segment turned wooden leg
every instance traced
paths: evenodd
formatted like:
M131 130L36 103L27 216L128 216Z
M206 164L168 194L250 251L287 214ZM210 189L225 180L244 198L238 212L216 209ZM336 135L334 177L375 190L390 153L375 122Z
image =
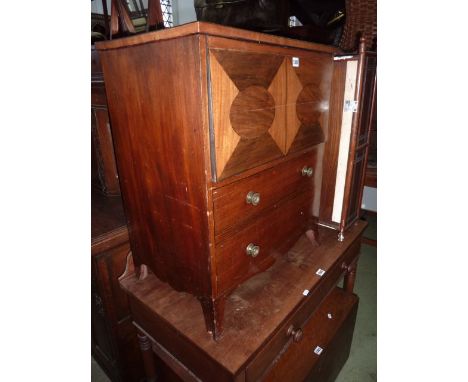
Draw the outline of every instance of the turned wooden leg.
M353 291L356 277L357 263L357 259L351 263L347 268L347 272L344 277L344 282L343 286L346 291L352 293Z
M142 356L144 368L145 370L146 382L155 382L157 379L157 375L155 362L152 350L151 342L147 336L141 333L138 333L138 341Z
M209 297L198 297L203 311L206 327L207 331L212 333L214 339L216 340L220 338L223 328L224 310L226 297L221 297L217 299L213 299Z

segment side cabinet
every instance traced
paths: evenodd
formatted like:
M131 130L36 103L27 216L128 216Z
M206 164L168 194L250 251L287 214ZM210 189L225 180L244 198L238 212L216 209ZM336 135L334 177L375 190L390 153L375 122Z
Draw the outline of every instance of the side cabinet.
M127 296L119 284L119 276L125 271L130 250L128 235L120 199L119 197L106 197L93 191L92 198L92 232L91 255L91 335L92 355L113 382L140 382L144 373L135 330L131 319Z
M323 178L320 211L320 220L322 224L330 226L339 230L339 238L343 239L343 234L359 217L367 162L371 125L375 112L376 72L377 62L375 53L363 51L365 46L361 43L359 55L353 56L335 57L330 100L330 119L323 163Z

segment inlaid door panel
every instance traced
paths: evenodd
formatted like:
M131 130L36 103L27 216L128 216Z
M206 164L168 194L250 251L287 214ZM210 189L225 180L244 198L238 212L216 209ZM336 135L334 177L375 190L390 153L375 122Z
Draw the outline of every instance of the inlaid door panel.
M293 66L293 57L279 54L260 53L251 51L241 51L212 48L210 52L211 101L212 111L212 136L216 167L216 179L220 180L291 153L311 148L325 140L332 69L331 58L323 55L306 52L300 57L298 66Z
M218 180L225 178L282 156L284 152L285 135L284 130L284 107L286 96L284 91L286 71L283 62L285 57L278 55L218 49L210 49L210 68L214 141L214 149L216 160L216 175Z
M328 109L330 93L333 62L329 56L312 53L305 53L299 57L286 57L287 79L287 111L286 152L290 153L306 149L325 141L326 131L328 120Z

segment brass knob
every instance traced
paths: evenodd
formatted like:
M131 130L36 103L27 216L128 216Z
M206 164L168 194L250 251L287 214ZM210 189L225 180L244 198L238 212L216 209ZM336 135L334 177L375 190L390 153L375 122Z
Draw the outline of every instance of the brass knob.
M302 169L302 176L304 176L311 177L313 174L313 169L312 167L304 166Z
M292 325L288 328L287 332L287 336L291 336L293 338L294 342L299 342L303 337L303 333L301 329L294 329L293 325Z
M253 191L249 191L246 197L246 203L255 206L259 204L260 200L260 193L259 193Z
M254 258L254 257L258 256L258 255L260 251L260 247L251 243L246 247L246 254Z

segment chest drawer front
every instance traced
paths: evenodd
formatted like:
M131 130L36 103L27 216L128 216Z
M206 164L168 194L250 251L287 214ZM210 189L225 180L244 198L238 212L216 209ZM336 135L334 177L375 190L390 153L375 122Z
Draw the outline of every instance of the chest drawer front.
M285 381L298 382L303 381L309 376L313 375L316 382L334 381L341 368L348 357L352 340L358 304L357 296L345 292L340 289L336 288L321 305L302 330L302 338L297 343L293 343L284 354L280 355L271 366L271 368L261 380L270 382L277 381Z
M222 232L254 217L259 216L276 203L295 192L308 189L313 190L316 161L316 149L300 157L284 163L242 180L217 189L213 191L213 197L215 228L215 234L219 236Z
M312 191L300 193L300 194L275 206L273 210L246 226L235 234L225 238L218 243L215 250L218 295L228 292L244 280L270 267L274 262L276 257L285 252L297 239L306 228L310 215L310 206L312 198ZM254 247L258 247L258 254Z
M345 272L344 266L347 266L358 258L360 247L360 240L356 240L335 262L321 266L327 272L320 278L320 282L315 289L311 289L304 302L287 321L272 338L269 342L246 368L246 381L256 381L269 370L271 369L280 355L285 353L294 342L292 335L288 330L291 326L296 331L299 329L303 331L308 322L315 315L314 311L319 305L323 305L330 297L326 297L329 293L333 289ZM311 275L311 278L316 278L316 275Z

